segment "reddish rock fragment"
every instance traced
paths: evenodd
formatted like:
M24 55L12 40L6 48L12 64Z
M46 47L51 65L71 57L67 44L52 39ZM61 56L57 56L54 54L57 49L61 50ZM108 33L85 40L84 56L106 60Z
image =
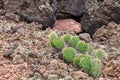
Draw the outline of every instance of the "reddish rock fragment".
M81 24L72 19L63 19L61 20L56 20L55 25L54 23L53 29L60 31L72 30L73 31L76 33L82 32L81 28Z

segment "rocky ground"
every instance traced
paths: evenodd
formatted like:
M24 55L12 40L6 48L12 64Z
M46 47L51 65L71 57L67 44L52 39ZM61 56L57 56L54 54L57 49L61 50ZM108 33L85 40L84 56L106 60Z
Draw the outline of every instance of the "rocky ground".
M6 20L6 18L2 17L1 16L0 25L0 80L119 80L120 78L120 43L119 45L120 41L119 39L120 35L120 24L116 24L115 22L110 22L108 25L104 26L96 31L96 32L93 36L93 40L90 39L88 42L95 47L104 49L106 54L107 54L107 58L103 61L103 66L102 73L99 78L94 78L89 75L89 74L74 66L65 62L60 58L59 54L58 50L57 52L54 48L48 48L47 49L46 44L49 40L49 33L53 30L49 28L46 30L41 30L42 25L32 22L34 23L17 22L15 22L11 20ZM71 31L62 32L56 31L59 35L64 35L62 34L68 33L74 35L76 34ZM86 37L82 40L88 39L89 36Z
M120 34L120 16L119 18L120 10L120 0L0 0L0 80L120 80L120 38L119 40ZM66 62L59 56L60 52L55 50L55 49L50 47L48 48L46 44L48 43L49 39L49 33L53 31L57 31L55 32L60 35L59 36L63 35L67 33L73 35L78 35L80 39L85 41L96 48L100 48L104 50L106 54L106 58L102 61L103 65L102 69L101 74L98 78L94 78L90 75L82 70L73 65ZM47 28L48 27L52 27L51 28Z

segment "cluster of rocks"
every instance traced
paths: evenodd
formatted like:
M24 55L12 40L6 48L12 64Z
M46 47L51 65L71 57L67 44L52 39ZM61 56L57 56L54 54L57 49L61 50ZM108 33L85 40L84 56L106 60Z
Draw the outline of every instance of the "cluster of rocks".
M18 79L19 80L47 80L45 79L54 80L119 80L120 78L120 62L120 57L119 53L120 49L118 50L120 39L119 41L120 25L113 22L109 23L106 27L104 27L97 31L93 37L94 40L99 41L96 43L91 41L90 36L89 34L85 33L79 34L79 38L86 41L86 42L90 42L90 44L96 48L100 48L103 49L109 53L113 53L116 55L112 55L109 59L105 60L104 65L101 76L99 78L95 79L85 72L82 71L82 69L79 69L71 64L68 64L66 63L62 60L61 59L59 55L59 52L57 51L53 48L46 48L46 44L49 40L49 33L54 30L48 29L44 30L44 31L40 29L42 25L38 24L34 23L34 22L29 24L24 22L17 23L13 21L9 20L0 20L0 59L4 59L3 58L4 55L5 59L14 58L10 61L11 60L7 60L11 63L14 63L14 65L13 64L9 64L5 65L6 66L0 65L1 66L2 66L1 70L1 74L5 72L6 68L4 68L9 66L13 66L13 67L9 69L8 67L7 70L8 70L7 74L2 76L3 77L7 75L7 79L5 80L14 80L10 78L14 78L14 79L18 78L18 75L14 73L20 73L20 76L25 76ZM75 35L75 33L67 31L62 33L58 31L57 30L57 34L58 34L61 36L65 34L68 34ZM12 69L15 65L18 66L18 64L23 64L24 61L26 63L18 69L15 69L17 70ZM106 47L104 43L108 44L106 43L111 42L114 44L112 45L107 45L110 47ZM98 43L102 40L100 39L104 40L103 42L104 45L101 45ZM116 48L111 49L115 44ZM111 41L115 41L115 43L113 42ZM22 68L23 72L21 70ZM15 77L12 76L15 75ZM1 52L2 49L2 54ZM15 71L10 71L13 70ZM26 74L21 74L24 73ZM25 65L25 69L24 67Z
M67 17L72 16L79 16L81 15L83 10L84 0L65 0L67 1L63 0L0 0L0 15L4 15L6 13L11 13L11 12L15 14L20 16L22 21L23 20L29 22L34 22L32 21L36 22L41 23L43 24L45 28L52 25L54 23L56 16L56 15L60 17L65 16Z
M100 26L105 25L109 23L107 22L114 21L117 23L120 23L120 16L119 18L120 10L120 0L0 0L0 15L6 15L6 13L8 13L7 16L8 19L10 15L8 14L13 13L18 16L20 21L31 22L37 22L42 24L43 25L43 29L47 29L45 28L50 27L55 23L56 18L59 19L63 19L70 18L74 19L79 22L83 25L78 27L82 27L83 31L90 33L92 35L93 35L97 28L102 27ZM12 19L14 20L14 16ZM61 28L61 27L62 26L58 27ZM73 27L75 27L74 25ZM81 32L80 30L79 32Z
M84 15L83 16L81 19L81 23L83 30L84 30L92 35L96 32L95 31L103 25L107 25L109 22L113 21L117 23L118 24L120 24L120 15L119 17L120 13L120 0L86 0L85 7L84 11L83 12Z
M93 36L93 39L98 42L102 44L103 45L107 44L106 45L117 47L115 48L119 49L120 45L120 44L117 43L120 43L119 36L120 38L120 24L118 24L114 22L109 22L107 26L105 26L105 25L98 29Z

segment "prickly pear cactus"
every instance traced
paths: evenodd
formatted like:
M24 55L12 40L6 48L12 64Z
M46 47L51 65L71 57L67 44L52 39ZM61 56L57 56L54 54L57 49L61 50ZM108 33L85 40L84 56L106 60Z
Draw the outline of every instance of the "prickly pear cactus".
M88 46L86 51L90 54L92 54L93 50L93 47L89 45Z
M97 58L101 60L104 58L104 54L102 50L100 50L100 49L96 51L94 55L96 59Z
M71 35L67 34L63 36L64 41L67 42L70 40Z
M79 55L75 57L73 62L74 64L75 65L79 67L80 67L79 62L80 64L80 60L85 56L81 54L79 54Z
M80 42L76 45L76 49L81 53L82 53L86 52L88 47L87 43L86 43L83 41L78 41Z
M68 62L73 62L73 60L75 56L75 50L71 47L67 47L69 48L65 48L62 53L62 55L65 61L66 60Z
M62 38L55 38L57 39L53 39L52 44L52 46L56 48L57 49L62 49L62 48L64 45L64 39Z
M85 71L89 71L90 69L91 60L89 55L84 56L82 59L81 59L79 64L84 70Z
M77 44L79 41L79 40L78 36L75 36L71 37L71 38L69 42L70 46L75 48Z
M102 67L101 62L98 58L94 58L91 63L91 65L90 74L95 77L98 77L100 75L101 71L101 65Z
M74 36L67 34L61 37L57 37L59 36L54 32L50 33L50 42L51 43L47 44L47 47L51 46L57 49L58 50L60 50L62 54L61 54L64 60L68 62L72 63L76 66L83 69L85 71L86 71L94 77L98 77L100 75L101 71L101 65L102 67L101 61L105 56L105 55L102 50L98 49L97 51L94 51L94 48L85 42L84 41L80 41L78 37L79 36ZM76 52L78 52L79 50L80 54L76 54ZM70 46L72 47L67 47L66 46ZM62 49L64 47L66 47L66 48ZM64 46L64 43L66 45ZM67 45L66 43L67 41ZM78 51L75 51L76 50Z
M52 41L57 38L58 38L58 36L55 32L51 32L49 38L50 36L50 42L52 45Z

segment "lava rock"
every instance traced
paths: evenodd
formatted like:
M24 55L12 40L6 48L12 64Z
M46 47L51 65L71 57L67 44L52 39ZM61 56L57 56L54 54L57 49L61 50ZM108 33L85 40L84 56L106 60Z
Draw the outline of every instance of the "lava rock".
M17 33L20 34L25 34L26 31L25 28L21 27L17 29Z
M79 34L79 38L82 40L87 41L85 42L90 42L92 40L90 36L90 34L86 33L81 33L83 34Z
M56 16L58 19L58 17L62 18L62 15L65 19L66 17L64 16L68 16L73 18L73 16L78 17L80 19L79 15L80 16L81 16L83 12L83 8L85 0L0 0L0 14L1 14L5 13L4 14L9 13L7 14L6 17L10 19L14 19L12 20L18 21L19 20L16 17L15 19L13 18L17 16L14 16L17 15L21 18L19 19L20 21L24 21L29 23L32 22L37 22L41 24L43 24L43 29L47 29L45 28L50 27L55 23ZM10 13L11 13L13 14L9 14ZM15 14L15 15L12 15L14 14ZM11 15L13 16L10 16Z
M81 80L79 79L86 80L92 80L91 77L88 77L88 74L81 71L74 71L70 73L72 74L71 75L74 79L75 80Z
M21 19L20 18L19 16L14 14L15 13L6 13L5 16L7 19L12 20L17 22Z
M62 15L65 19L66 17L64 16L71 16L69 17L75 16L76 18L76 16L80 19L79 15L80 16L81 16L83 11L83 8L85 0L0 0L0 14L6 14L6 19L7 18L10 19L17 21L18 21L18 20L16 17L15 19L13 18L17 16L15 16L16 14L17 15L21 18L19 20L22 21L29 22L27 23L32 22L37 22L41 24L43 24L43 29L46 29L47 27L51 27L55 22L56 17L58 17L62 18ZM9 13L7 14L5 13ZM10 16L11 14L12 16Z
M83 12L83 8L84 6L85 0L57 0L57 15L56 13L58 19L59 18L63 18L61 17L65 18L66 15L66 17L69 16L67 17L72 16L81 16Z
M120 15L119 17L120 11L120 4L119 0L104 0L100 2L97 0L86 0L85 4L85 8L83 12L84 15L83 16L81 19L81 21L82 29L86 32L90 33L90 35L93 35L97 29L101 27L103 25L107 25L109 22L114 21L119 24L120 22Z
M7 58L11 56L10 55L14 53L14 50L12 49L8 49L10 50L5 51L3 55L3 56Z
M75 80L71 77L73 76L66 76L65 80Z
M54 4L55 4L54 0L7 0L7 1L5 0L0 1L3 2L3 7L2 5L3 9L7 12L5 13L12 13L16 14L20 16L20 20L28 22L35 22L42 23L44 27L44 28L50 26L54 23L55 15L54 17L55 10L54 12L55 8L53 11L53 7L55 7Z
M58 80L58 76L56 75L49 75L48 78L48 80Z
M76 33L82 32L81 28L81 24L72 19L64 19L60 20L57 20L54 25L53 28L56 30L61 31L70 30Z

